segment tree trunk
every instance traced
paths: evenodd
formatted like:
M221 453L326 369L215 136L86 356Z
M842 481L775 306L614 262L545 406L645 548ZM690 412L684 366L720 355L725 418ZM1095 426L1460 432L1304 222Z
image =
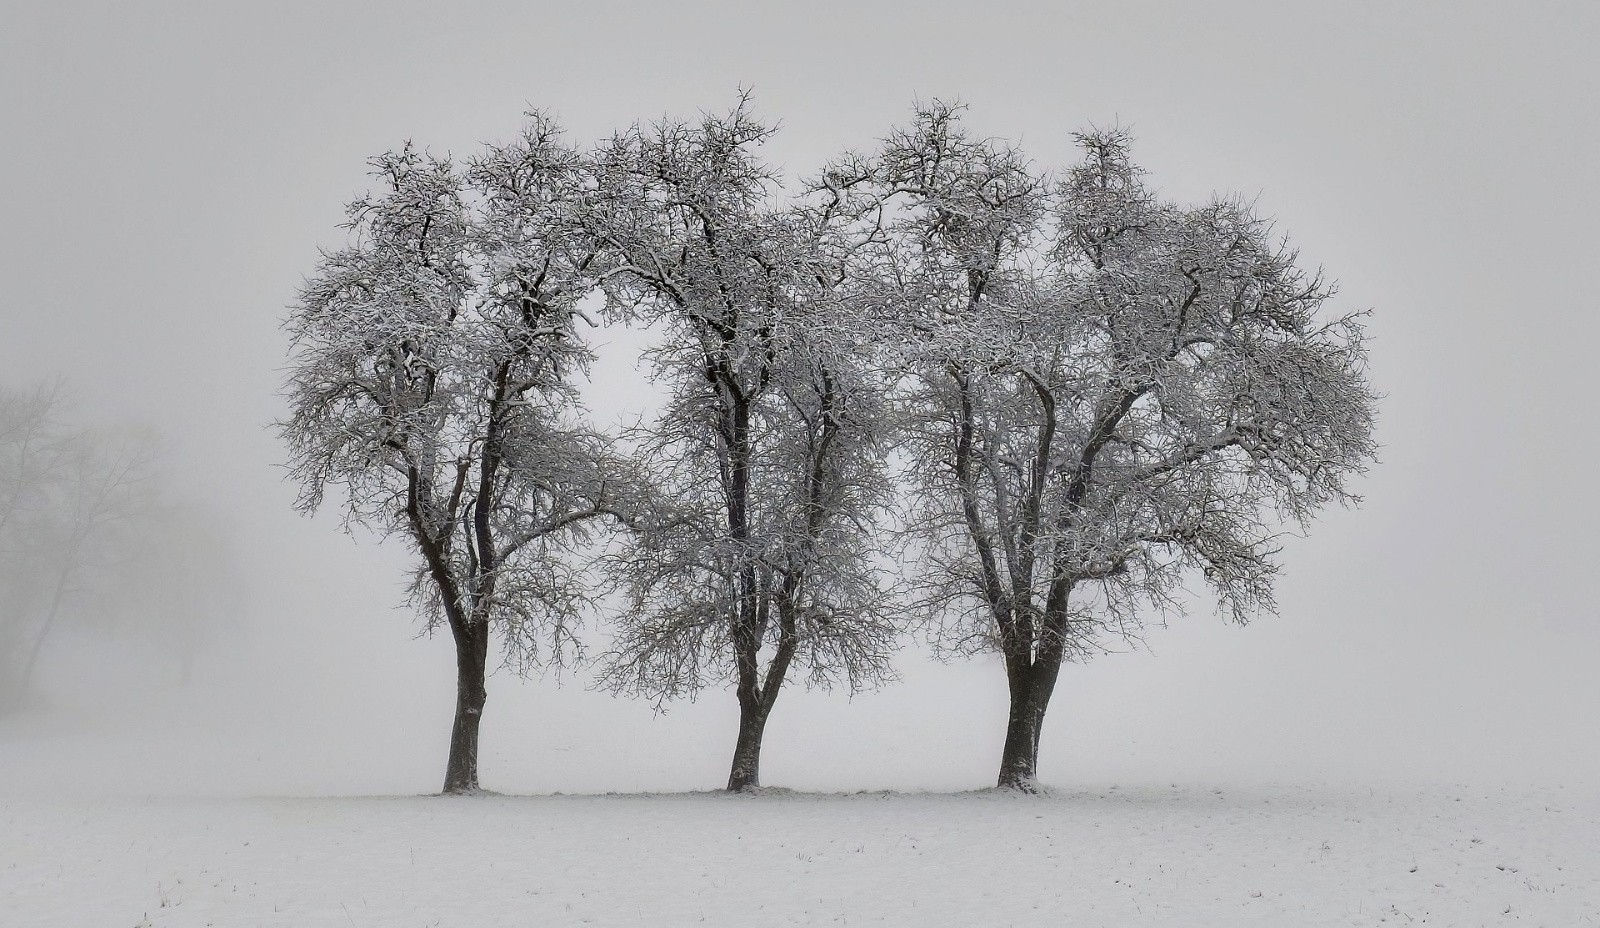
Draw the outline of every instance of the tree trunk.
M70 565L58 574L49 606L33 640L28 656L19 676L11 704L12 707L20 707L26 699L29 688L45 643L52 629L60 609L71 569ZM70 556L75 557L76 547Z
M1003 747L997 787L1028 793L1038 793L1037 779L1039 744L1045 715L1060 668L1059 661L1042 656L1011 675L1010 702L1006 738Z
M741 701L740 721L727 790L734 793L760 788L760 756L765 726L770 710L754 702Z
M457 654L457 702L443 791L447 794L468 794L479 790L478 752L481 715L486 699L486 665L489 633L487 622L469 620L461 624L451 623Z

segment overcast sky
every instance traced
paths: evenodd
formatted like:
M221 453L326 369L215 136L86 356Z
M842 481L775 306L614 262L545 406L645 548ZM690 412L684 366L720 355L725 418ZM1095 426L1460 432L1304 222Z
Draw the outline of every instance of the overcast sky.
M343 203L367 187L365 159L405 140L456 153L515 133L530 105L554 111L580 142L636 120L730 107L741 86L781 129L771 157L801 175L845 147L868 147L922 98L964 99L976 131L1017 140L1045 167L1072 158L1070 132L1092 123L1129 125L1153 184L1179 200L1243 193L1340 285L1339 308L1372 308L1372 377L1381 393L1380 454L1358 510L1330 512L1287 548L1279 615L1234 628L1203 607L1150 636L1148 649L1066 669L1046 727L1041 779L1055 784L1311 777L1576 780L1600 776L1600 610L1595 606L1597 399L1591 364L1600 335L1593 276L1600 244L1599 4L806 3L98 4L7 0L0 19L0 379L11 386L62 373L92 416L149 425L169 436L172 478L214 511L245 561L233 645L217 649L180 712L169 701L68 743L31 728L0 729L0 758L40 779L188 783L257 791L421 791L438 788L454 689L448 641L420 639L401 603L404 550L342 535L336 518L297 517L270 422L279 416L284 309L321 247L339 244ZM766 783L825 788L967 788L991 783L1003 732L1004 676L992 661L935 667L908 653L901 685L859 698L785 695L767 731ZM484 785L503 790L710 788L721 784L733 735L733 695L716 691L656 719L648 705L587 692L582 671L557 682L494 677L484 724ZM596 410L613 417L637 399L626 360L614 352L593 392ZM141 670L99 656L95 676L134 680Z

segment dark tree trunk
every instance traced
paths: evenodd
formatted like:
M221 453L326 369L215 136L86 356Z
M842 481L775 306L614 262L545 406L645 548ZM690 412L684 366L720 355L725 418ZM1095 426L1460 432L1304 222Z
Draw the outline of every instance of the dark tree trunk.
M777 699L797 646L796 625L797 617L791 600L786 604L780 604L779 640L762 684L757 670L759 639L748 633L740 636L739 673L737 692L740 709L740 722L727 789L733 792L752 790L760 787L760 758L765 726Z
M447 794L464 794L479 790L478 753L481 716L486 700L486 666L489 635L487 622L452 623L457 655L457 702L443 791Z
M760 787L760 750L770 703L763 699L759 670L759 655L765 623L762 614L767 605L759 595L755 566L747 562L739 572L738 593L731 629L736 661L736 691L740 708L740 721L727 788L731 792L749 791ZM732 371L723 361L720 374L723 389L718 398L724 402L724 435L729 462L726 491L729 537L742 547L749 539L748 507L750 455L750 406Z
M1031 697L1030 692L1018 693L1014 688L1011 694L1007 728L997 783L997 787L1027 792L1036 792L1039 739L1044 714Z
M752 790L760 787L760 757L765 726L770 710L755 702L741 700L740 721L727 790L733 792Z
M1060 670L1060 657L1045 655L1011 672L1010 701L1007 730L997 782L997 787L1029 793L1037 792L1038 753L1044 718Z

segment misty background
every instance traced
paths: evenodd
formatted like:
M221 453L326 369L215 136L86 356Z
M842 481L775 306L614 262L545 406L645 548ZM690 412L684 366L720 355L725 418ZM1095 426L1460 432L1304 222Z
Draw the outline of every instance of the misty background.
M225 543L232 568L190 568L184 582L223 604L186 684L162 648L88 630L51 639L28 710L0 720L0 788L246 793L431 792L442 770L455 684L449 640L427 640L403 602L408 554L400 543L343 535L336 513L298 517L274 431L287 341L279 323L319 248L340 244L344 203L369 187L365 159L405 141L458 155L515 133L528 106L551 109L581 145L637 120L729 108L750 87L758 115L782 122L772 159L801 177L844 148L868 148L922 98L964 99L974 131L1017 140L1042 166L1067 164L1075 128L1123 123L1157 190L1185 202L1228 191L1248 197L1341 285L1335 308L1372 308L1371 376L1380 393L1380 462L1360 485L1361 509L1323 513L1308 538L1287 540L1278 614L1237 629L1201 602L1136 648L1064 670L1042 746L1046 782L1410 779L1575 782L1600 776L1600 622L1591 580L1600 504L1592 472L1600 410L1590 364L1600 327L1589 276L1600 247L1595 4L1144 4L805 4L385 4L68 4L12 1L0 16L0 384L13 389L63 377L83 425L160 435L160 480ZM969 789L992 782L1006 707L997 657L939 665L914 646L901 655L902 682L858 697L785 691L769 727L764 769L771 784L805 788ZM506 792L712 788L719 784L737 717L732 695L714 690L659 717L648 703L592 692L585 669L523 681L503 671L491 678L483 735L484 786ZM588 402L602 424L639 412L649 400L633 360L641 335L604 330Z

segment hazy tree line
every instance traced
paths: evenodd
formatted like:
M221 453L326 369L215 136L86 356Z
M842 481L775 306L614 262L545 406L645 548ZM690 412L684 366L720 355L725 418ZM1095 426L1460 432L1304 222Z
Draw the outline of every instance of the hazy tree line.
M51 644L67 633L98 635L112 642L138 638L172 657L168 667L150 667L150 675L187 683L202 645L216 626L226 623L233 608L222 598L230 563L209 521L163 484L159 443L147 432L94 430L83 425L63 383L52 381L25 388L0 388L0 716L20 709L38 681Z
M635 125L585 149L570 145L550 118L534 112L519 137L460 162L408 146L371 160L377 190L348 206L349 244L323 255L292 311L291 413L282 426L307 511L335 486L349 522L401 537L418 555L412 595L430 626L448 628L457 651L458 696L444 791L476 790L479 728L492 642L517 669L578 657L576 623L601 612L611 634L596 667L603 686L659 701L730 686L741 710L727 788L757 787L763 730L786 682L866 688L890 678L894 653L910 631L928 632L947 651L1000 654L1011 702L998 783L1032 790L1042 722L1061 667L1165 614L1185 580L1201 579L1237 620L1271 607L1278 532L1351 495L1345 483L1371 460L1373 408L1358 317L1322 312L1332 290L1241 200L1174 204L1148 188L1119 130L1080 132L1081 159L1053 176L1036 168L1014 145L968 134L956 106L926 105L872 148L842 155L806 181L785 187L759 150L772 131L742 103L729 114ZM581 334L594 315L661 333L646 359L665 406L652 420L610 435L588 423L576 386L594 355ZM603 609L602 590L622 590L623 607Z

